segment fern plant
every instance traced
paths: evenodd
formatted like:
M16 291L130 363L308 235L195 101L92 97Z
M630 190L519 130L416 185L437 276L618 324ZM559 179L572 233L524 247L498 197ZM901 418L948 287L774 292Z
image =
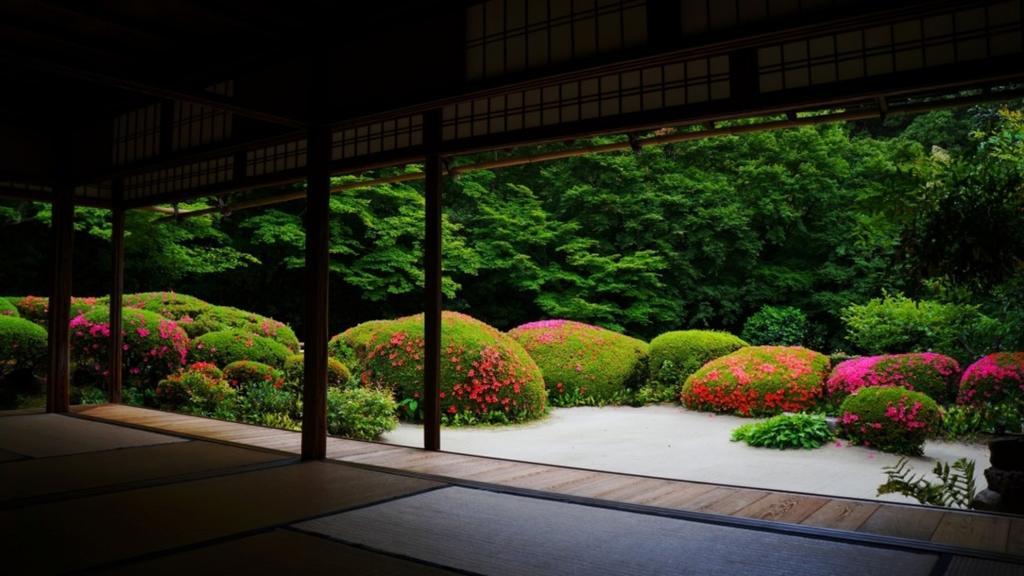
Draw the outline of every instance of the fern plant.
M926 479L924 474L915 475L906 458L900 458L895 465L882 468L889 480L878 487L878 495L897 493L914 498L920 503L924 504L947 507L969 508L976 492L975 477L975 462L966 458L960 458L951 465L947 462L937 462L932 471L939 481L934 483Z

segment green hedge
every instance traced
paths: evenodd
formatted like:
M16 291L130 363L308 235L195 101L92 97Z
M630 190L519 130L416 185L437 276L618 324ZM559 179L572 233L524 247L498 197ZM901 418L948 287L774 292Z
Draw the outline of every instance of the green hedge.
M599 327L567 320L546 320L522 325L507 333L523 346L542 371L549 397L554 404L565 395L591 398L598 401L608 401L621 397L627 389L637 389L646 379L648 346L645 342Z
M802 347L759 346L743 348L708 363L688 378L683 388L681 400L690 409L728 413L744 416L773 415L782 412L800 412L814 408L822 398L824 380L830 370L827 356Z
M504 422L521 421L541 417L546 410L546 394L540 369L518 342L488 325L463 314L445 311L442 323L441 409L448 423ZM358 326L345 332L342 336L358 357L358 377L364 386L392 390L401 407L402 416L415 419L420 416L419 403L422 399L423 373L423 314L384 322L377 321L368 326Z
M936 402L925 394L896 387L867 387L859 390L845 399L840 407L839 425L840 433L852 443L888 452L911 455L922 455L925 440L938 434L941 423L941 413Z
M165 292L151 292L127 294L122 298L123 307L147 310L177 322L192 336L194 336L189 327L201 314L211 308L211 304L193 296L169 291Z
M284 365L284 372L286 380L296 389L301 390L304 379L304 354L294 354L287 358ZM342 363L333 357L328 357L328 385L333 388L335 387L339 388L346 387L351 378L351 374L348 368Z
M30 296L19 297L5 297L5 299L15 306L18 311L20 317L32 321L46 329L48 321L48 297ZM70 316L72 317L92 311L97 305L105 305L104 299L93 297L72 297Z
M30 321L14 316L0 315L0 372L0 380L17 371L33 369L46 358L48 342L47 333L45 329Z
M687 378L708 362L731 353L748 345L745 341L736 336L726 332L701 330L686 330L663 333L650 342L649 353L650 376L652 381L659 384L676 388L684 383Z
M250 312L227 306L212 306L200 313L196 319L186 327L190 333L197 336L212 332L216 332L231 329L244 330L258 336L271 339L281 344L294 353L299 351L299 341L293 330L285 324L276 320Z
M267 364L276 368L283 367L285 361L291 352L288 348L274 340L256 335L243 330L228 329L204 334L193 340L190 350L191 358L195 361L211 362L219 366L225 366L238 360L250 360Z
M0 316L7 316L20 317L17 307L6 298L0 298Z
M282 386L284 381L283 374L272 366L259 362L248 360L238 360L225 366L223 370L223 376L230 386L237 389L244 389L256 383L268 382L277 387Z

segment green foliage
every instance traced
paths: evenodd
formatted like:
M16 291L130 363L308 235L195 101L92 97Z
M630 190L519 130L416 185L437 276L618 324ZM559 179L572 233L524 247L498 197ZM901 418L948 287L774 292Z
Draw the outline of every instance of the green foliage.
M462 418L482 423L522 421L544 416L546 407L546 395L541 371L519 343L488 325L463 314L444 311L442 322L441 411L450 420L460 414ZM343 336L358 356L358 376L362 385L392 390L399 404L401 416L414 419L418 418L423 382L423 315L416 315L385 322L375 322L370 328L358 327L345 332Z
M777 415L762 422L741 425L733 430L731 440L735 442L742 441L753 447L765 447L779 449L788 449L792 448L807 449L817 448L832 440L834 435L824 417L802 413Z
M169 292L155 292L128 294L124 295L122 302L124 307L141 309L156 313L163 317L176 321L186 330L190 337L200 335L189 327L200 314L210 309L212 305L193 296L167 291ZM108 299L104 298L104 305Z
M297 390L301 390L304 379L304 354L296 354L288 357L285 362L283 371L286 382ZM348 368L343 364L333 357L328 357L328 386L332 388L338 388L347 387L351 379L351 374Z
M976 492L974 475L975 462L966 458L959 459L951 465L947 462L936 462L932 472L939 482L935 483L928 480L924 474L914 475L906 457L901 457L895 465L883 467L883 471L887 477L887 481L878 487L878 495L899 494L916 499L919 503L936 506L963 508L969 508Z
M731 334L724 332L702 330L671 331L660 335L650 342L649 353L650 376L652 381L665 387L677 389L693 373L709 361L726 355L748 345L745 341Z
M20 315L17 308L6 298L0 298L0 316L8 316L19 317Z
M201 335L206 333L231 329L243 330L252 334L271 339L283 345L293 352L297 352L299 348L299 341L293 330L282 322L243 310L227 306L211 306L202 311L186 328L190 335Z
M234 388L246 388L256 383L268 382L277 387L281 387L284 382L284 376L282 372L269 365L254 361L246 360L237 360L224 367L223 372L224 379Z
M48 326L48 298L28 295L23 297L6 297L5 300L14 305L20 317L31 321L45 328ZM96 305L100 303L100 299L89 297L73 297L70 312L71 317L90 312Z
M235 420L265 426L289 429L299 429L298 422L301 418L301 398L295 393L283 387L279 388L273 382L265 381L257 381L237 393L228 411Z
M941 412L937 404L925 394L896 387L865 387L847 397L840 406L839 428L842 435L853 443L888 452L911 455L922 455L925 440L939 434L941 424Z
M236 392L223 378L219 370L209 365L195 364L180 372L171 375L159 382L152 394L153 403L162 409L183 411L188 413L205 416L222 415L226 408L234 405Z
M396 429L399 421L396 416L397 406L390 392L383 390L356 387L347 389L332 388L328 392L328 432L333 435L362 440L376 440L384 433Z
M509 336L519 342L542 371L550 402L555 406L604 403L626 396L627 390L636 390L646 379L648 346L645 342L598 327L566 320L546 320L522 325L508 332ZM576 396L570 403L569 396Z
M130 385L151 389L163 378L177 371L186 364L189 346L188 336L174 321L164 318L153 312L140 309L123 309L122 316L123 364L125 381ZM77 378L88 378L96 382L104 381L109 374L109 344L110 338L109 309L105 306L96 306L91 311L74 316L70 322L72 359Z
M990 328L991 320L980 313L977 306L948 304L927 300L916 301L899 294L886 294L883 299L875 298L862 305L851 305L844 310L843 319L847 332L847 339L862 352L872 354L933 351L951 356L962 362L968 362L994 349L999 343Z
M13 316L0 315L0 381L17 371L31 371L46 358L48 341L46 330L39 326L27 320Z
M1024 433L1024 402L1001 402L976 405L956 405L945 408L943 416L943 435L947 440L958 441L972 441L983 435L1001 435L1007 432L1018 433Z
M225 366L239 360L250 360L276 367L283 367L285 361L291 353L288 348L274 340L236 329L229 329L203 334L191 342L190 357L195 361L211 362L219 366Z
M706 364L686 380L681 393L681 400L688 409L729 413L745 416L772 415L784 412L801 412L817 407L823 393L823 382L830 368L827 356L805 348L792 347L759 346L742 348Z
M807 337L807 317L800 309L792 307L779 307L766 305L747 319L741 335L743 339L753 345L774 345L795 346L804 345Z

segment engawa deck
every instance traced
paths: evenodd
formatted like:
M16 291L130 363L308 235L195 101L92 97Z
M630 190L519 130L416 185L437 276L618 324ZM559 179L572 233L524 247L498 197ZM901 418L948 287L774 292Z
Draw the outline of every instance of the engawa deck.
M486 483L521 491L538 491L562 495L569 500L600 500L635 506L654 507L689 513L726 515L738 519L779 523L793 529L831 529L914 541L1024 558L1024 518L802 494L645 477L520 462L328 437L327 454L332 459L385 469L440 477L458 483ZM119 405L98 405L75 408L78 415L154 430L293 453L299 453L300 433Z

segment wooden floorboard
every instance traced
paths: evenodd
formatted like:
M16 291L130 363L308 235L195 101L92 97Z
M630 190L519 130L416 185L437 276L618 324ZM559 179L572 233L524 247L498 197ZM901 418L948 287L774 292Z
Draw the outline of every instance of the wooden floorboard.
M336 460L523 489L537 490L572 496L810 526L906 538L1024 556L1024 519L1019 519L888 503L825 497L664 479L649 478L443 452L426 452L421 449L329 437L327 441L329 457ZM133 425L158 431L172 432L294 453L300 450L300 433L118 405L99 405L74 409L90 417Z

